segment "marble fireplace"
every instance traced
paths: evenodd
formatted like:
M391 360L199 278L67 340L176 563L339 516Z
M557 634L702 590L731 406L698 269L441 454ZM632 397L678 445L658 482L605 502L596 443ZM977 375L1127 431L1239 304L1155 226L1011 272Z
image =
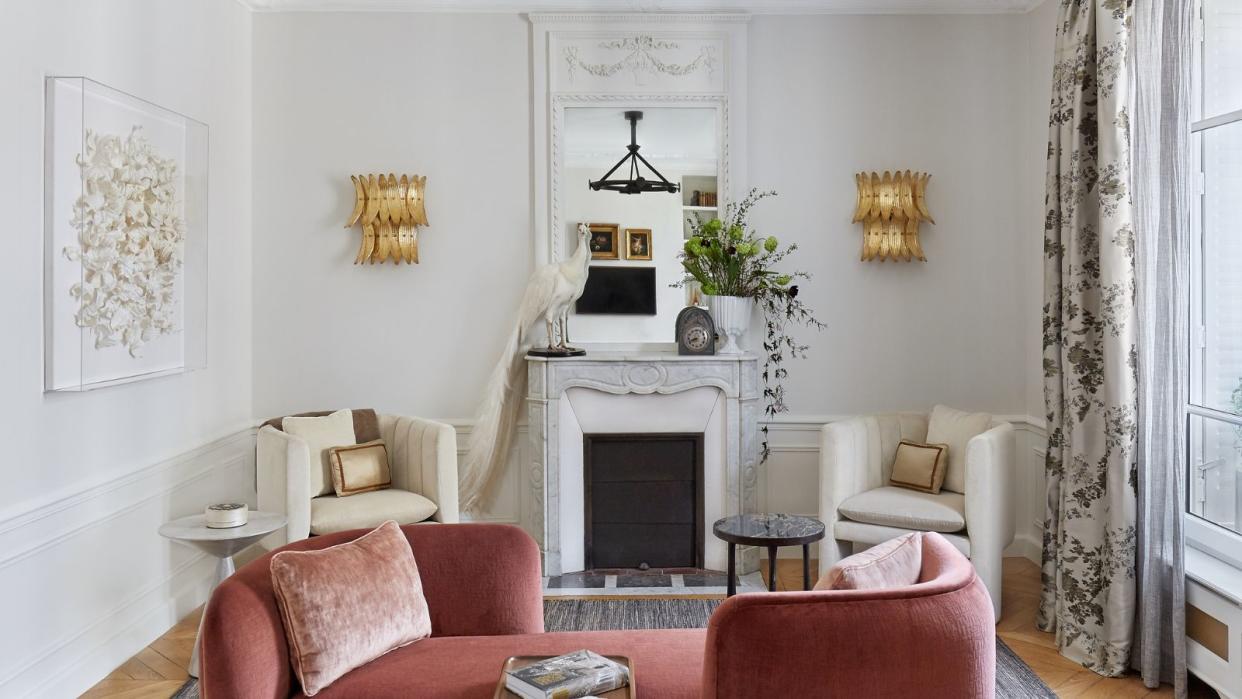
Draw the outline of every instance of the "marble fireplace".
M703 558L706 569L725 570L727 563L726 545L711 535L711 525L722 516L757 511L758 424L761 392L757 358L751 355L695 357L659 352L591 352L585 356L568 358L528 358L528 402L531 449L530 486L534 496L535 533L544 555L544 576L582 570L586 560L586 504L584 476L584 441L588 435L702 435L702 498ZM739 572L757 570L758 552L740 551Z

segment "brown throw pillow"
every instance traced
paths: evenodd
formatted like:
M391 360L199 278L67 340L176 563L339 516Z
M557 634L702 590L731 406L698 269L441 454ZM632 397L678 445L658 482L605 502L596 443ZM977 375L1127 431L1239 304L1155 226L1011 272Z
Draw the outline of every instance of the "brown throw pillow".
M391 473L385 444L381 439L363 444L336 447L330 448L328 456L333 486L338 497L388 488L391 486Z
M431 635L431 621L415 560L407 539L396 522L390 521L357 539L321 550L277 552L270 561L272 581L290 650L292 665L306 696L312 696L354 668L364 665L388 652Z
M890 479L890 485L936 494L940 492L946 474L948 461L948 446L944 444L924 444L902 440L898 445Z

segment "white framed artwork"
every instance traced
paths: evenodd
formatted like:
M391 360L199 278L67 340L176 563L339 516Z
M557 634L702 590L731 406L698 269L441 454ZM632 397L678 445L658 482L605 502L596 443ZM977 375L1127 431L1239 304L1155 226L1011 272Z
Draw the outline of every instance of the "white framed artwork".
M46 81L45 198L44 386L46 391L79 391L187 371L206 365L207 167L207 125L83 77L49 77Z

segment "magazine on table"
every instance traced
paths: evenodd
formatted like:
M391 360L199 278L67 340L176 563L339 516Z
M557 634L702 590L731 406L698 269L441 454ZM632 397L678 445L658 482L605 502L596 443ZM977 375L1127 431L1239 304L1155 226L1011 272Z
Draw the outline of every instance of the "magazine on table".
M586 649L540 661L524 667L508 671L505 683L506 688L526 699L578 699L607 692L627 685L629 681L628 670L625 666Z

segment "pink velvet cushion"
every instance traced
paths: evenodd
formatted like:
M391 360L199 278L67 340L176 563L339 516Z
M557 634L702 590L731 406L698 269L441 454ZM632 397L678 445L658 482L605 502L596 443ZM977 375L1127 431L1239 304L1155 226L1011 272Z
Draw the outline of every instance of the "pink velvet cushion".
M317 551L280 551L272 557L270 567L272 582L290 650L292 666L307 696L312 696L344 674L390 651L431 635L430 616L412 550L397 523L390 521L354 540Z
M866 590L908 586L918 583L922 564L922 532L913 532L876 545L862 552L838 561L815 585L815 590Z

